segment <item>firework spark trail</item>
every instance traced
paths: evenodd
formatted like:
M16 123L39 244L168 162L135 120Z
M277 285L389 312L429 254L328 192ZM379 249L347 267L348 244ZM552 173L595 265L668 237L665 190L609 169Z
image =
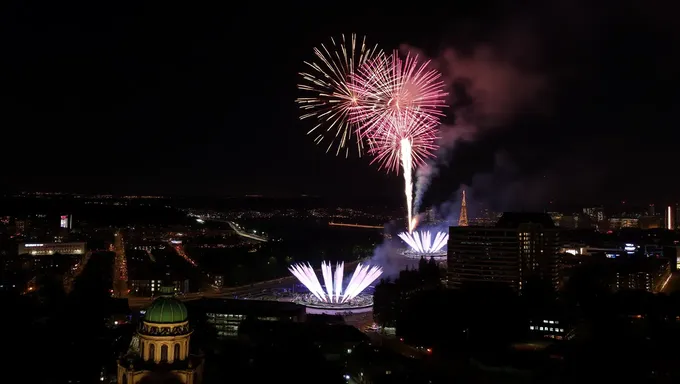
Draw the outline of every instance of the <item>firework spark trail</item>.
M298 85L299 89L311 95L301 97L296 100L303 112L300 119L316 118L317 122L315 126L306 133L316 135L314 140L316 144L321 144L325 139L328 143L327 152L336 147L336 156L344 150L346 158L350 152L350 142L356 139L357 151L360 156L364 150L364 140L359 136L356 123L350 121L350 112L357 107L360 101L360 97L350 85L356 69L377 57L383 56L376 46L371 48L367 46L365 37L359 42L356 35L352 34L348 40L343 34L338 42L332 37L330 49L324 45L314 49L316 62L303 62L309 69L305 72L300 72L303 81Z
M446 245L449 238L448 234L444 232L437 232L433 240L431 231L418 231L411 233L404 232L397 234L413 251L426 254L429 253L438 253Z
M413 171L417 165L421 165L427 158L432 157L436 149L437 129L436 123L427 118L414 116L408 117L399 116L392 119L381 128L372 139L375 145L368 153L375 155L372 163L377 162L383 168L399 172L399 165L403 169L404 185L404 192L406 197L407 215L407 225L410 233L418 222L413 214Z
M443 114L441 109L446 106L445 101L444 83L439 72L429 69L429 61L419 64L417 55L408 54L405 59L401 59L396 51L389 57L382 55L368 62L357 70L349 86L362 99L351 111L349 120L360 125L359 130L360 137L368 137L373 146L370 151L375 156L372 162L380 163L380 168L398 172L400 164L404 173L404 192L406 196L408 231L412 232L417 222L413 214L413 170L427 159L433 157L437 138L439 119Z
M295 264L289 267L289 271L303 284L307 287L311 294L321 301L331 303L343 303L353 299L357 296L372 283L379 278L383 271L380 267L358 264L351 278L344 291L342 290L344 263L336 264L335 273L332 273L331 264L324 261L321 266L323 276L326 290L323 289L313 268L309 263L305 264Z
M330 263L326 264L326 262L322 263L322 273L327 294L328 294L328 298L332 299L334 295L333 294L333 276Z
M407 211L408 229L410 233L413 230L412 225L412 209L413 191L412 170L413 169L412 160L411 141L407 138L403 138L400 143L401 151L401 158L403 171L403 175L405 183L405 190L404 190L406 197Z

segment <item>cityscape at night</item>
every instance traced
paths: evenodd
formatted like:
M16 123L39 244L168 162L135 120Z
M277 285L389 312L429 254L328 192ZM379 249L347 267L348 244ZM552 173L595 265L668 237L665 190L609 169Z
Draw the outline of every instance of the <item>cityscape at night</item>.
M680 75L680 29L675 19L680 6L631 0L599 3L553 0L517 4L501 1L408 7L318 4L272 5L272 13L250 4L75 5L11 3L4 14L3 121L7 137L3 155L8 161L0 183L0 297L5 308L2 325L22 341L9 340L6 363L28 383L197 384L254 382L347 384L568 383L585 381L677 383L680 376L680 184L671 171L677 157Z

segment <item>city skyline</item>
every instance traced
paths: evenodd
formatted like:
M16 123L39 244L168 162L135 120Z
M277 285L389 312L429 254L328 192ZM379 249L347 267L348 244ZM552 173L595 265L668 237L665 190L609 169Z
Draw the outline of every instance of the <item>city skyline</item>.
M256 18L257 10L239 5L240 18L224 23L217 10L166 8L166 13L185 20L181 27L156 20L130 16L123 6L112 11L120 20L112 23L97 16L82 20L79 10L55 7L24 14L17 9L7 27L22 37L10 44L7 58L4 125L12 128L16 143L31 143L30 157L7 170L2 187L13 190L56 190L83 192L225 196L251 194L280 195L342 195L392 197L402 181L397 177L382 174L365 159L331 157L304 137L308 127L298 119L296 81L303 61L311 59L314 47L336 34L357 32L389 51L404 44L427 55L443 68L460 73L448 82L454 105L446 111L444 136L466 137L448 153L439 156L438 172L424 198L426 205L448 202L461 184L470 186L470 196L521 207L553 199L567 203L674 200L680 189L660 165L672 160L675 139L673 106L678 103L675 69L677 32L665 33L667 11L649 8L639 14L623 7L610 15L605 7L583 3L567 7L558 3L519 9L498 3L488 7L455 4L396 29L390 23L404 11L396 9L384 14L368 7L364 13L318 20L312 10L298 9L296 24L274 17ZM237 35L252 35L265 25L279 30L278 37L259 41ZM26 155L24 144L9 147L5 155L18 160ZM654 181L654 195L641 183L626 182L632 177ZM63 168L57 173L45 166L63 158ZM634 31L625 25L632 19L648 26ZM639 43L631 50L626 36L633 34ZM593 20L586 29L574 20ZM35 26L29 32L19 33L23 24Z

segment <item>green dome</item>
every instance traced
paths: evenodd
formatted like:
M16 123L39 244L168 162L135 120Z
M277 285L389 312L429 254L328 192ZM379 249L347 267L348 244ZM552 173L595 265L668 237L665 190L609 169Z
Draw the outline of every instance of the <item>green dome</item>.
M157 298L146 311L144 318L144 321L154 323L178 323L185 322L188 318L187 310L184 304L177 299L164 293L165 289L161 291L165 294Z

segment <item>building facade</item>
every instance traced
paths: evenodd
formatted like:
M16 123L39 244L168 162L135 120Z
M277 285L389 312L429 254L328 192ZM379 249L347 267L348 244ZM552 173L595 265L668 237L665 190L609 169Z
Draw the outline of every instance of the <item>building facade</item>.
M259 300L213 299L203 299L191 302L188 304L198 312L204 314L207 323L215 327L219 339L237 338L241 323L247 319L251 319L263 321L304 322L306 318L306 310L304 306L290 302L286 302Z
M653 293L661 292L665 287L670 279L672 273L670 260L662 258L648 257L643 258L623 259L613 261L615 273L614 277L610 285L613 291L626 290L642 290Z
M163 296L156 299L146 311L128 354L118 362L117 382L123 384L135 384L155 380L159 382L180 382L186 384L201 384L203 377L203 356L190 355L190 337L192 332L189 325L187 309L182 302L173 297L173 287L162 287Z
M65 243L23 243L18 245L18 255L27 254L37 256L52 255L56 253L70 255L80 255L86 253L86 242L69 242Z
M450 227L447 260L447 287L458 288L467 283L498 283L508 285L520 293L528 278L536 277L548 282L556 290L559 285L560 258L559 245L559 232L548 214L504 213L493 228L485 227Z

